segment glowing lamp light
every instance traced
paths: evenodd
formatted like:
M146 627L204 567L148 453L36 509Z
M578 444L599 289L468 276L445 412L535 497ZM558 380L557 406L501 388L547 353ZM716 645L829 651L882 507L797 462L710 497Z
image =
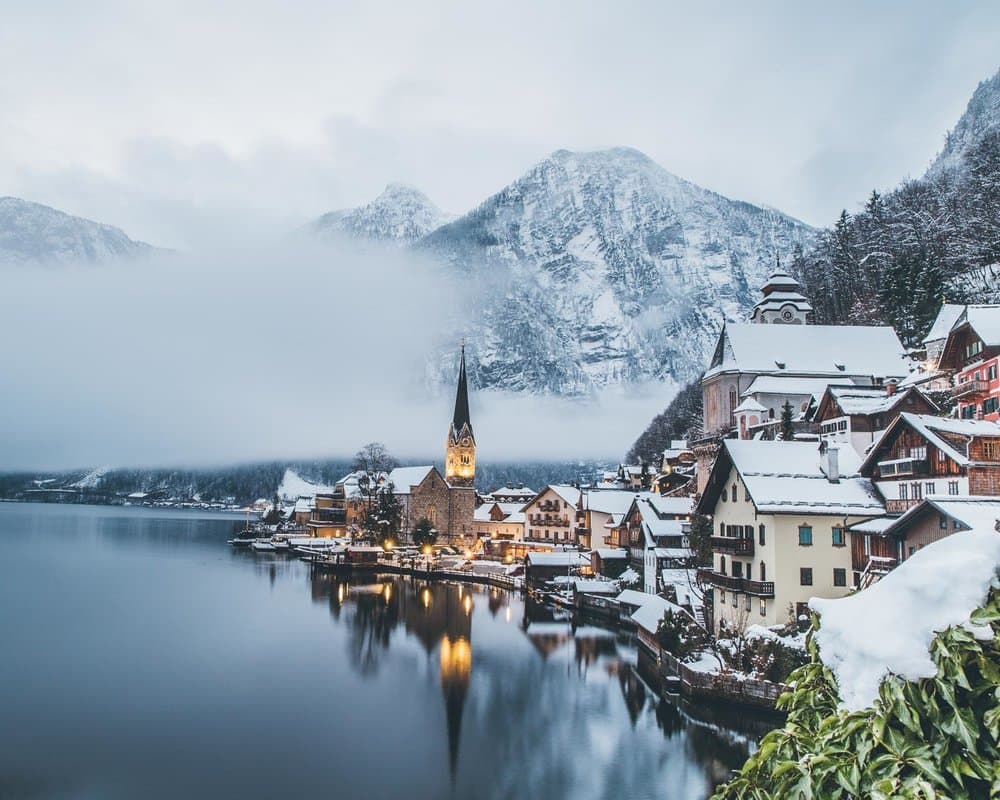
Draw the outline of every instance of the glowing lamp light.
M431 555L432 551L432 549L430 545L424 545L421 552L425 555Z

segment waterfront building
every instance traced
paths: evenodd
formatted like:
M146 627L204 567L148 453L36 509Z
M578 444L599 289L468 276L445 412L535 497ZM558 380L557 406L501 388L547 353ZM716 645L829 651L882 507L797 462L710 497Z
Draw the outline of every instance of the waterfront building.
M477 539L485 539L507 541L523 541L525 530L525 515L522 509L523 504L516 502L503 502L491 501L482 504L474 510L474 534Z
M577 512L580 505L581 491L575 486L556 484L544 488L524 506L523 511L525 515L525 540L565 545L577 545L576 528Z
M711 539L713 568L700 571L700 578L712 587L713 627L744 628L749 624L776 625L805 613L809 598L845 596L854 586L849 528L853 523L884 514L884 506L873 484L858 472L859 460L853 450L801 442L724 440L696 510L712 518L715 532Z

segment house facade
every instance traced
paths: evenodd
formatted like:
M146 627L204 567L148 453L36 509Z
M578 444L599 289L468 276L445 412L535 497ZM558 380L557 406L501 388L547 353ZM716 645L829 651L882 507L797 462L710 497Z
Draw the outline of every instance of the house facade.
M932 415L940 410L919 388L910 387L897 390L896 385L891 383L884 387L865 387L850 385L829 385L819 401L813 419L820 427L821 439L833 445L849 445L862 457L901 412Z
M567 485L550 485L541 490L523 509L525 517L524 528L526 541L541 542L556 544L576 545L577 513L581 498L579 488Z
M871 479L885 499L886 510L889 515L898 515L917 505L928 495L1000 495L1000 424L987 421L952 419L902 412L891 424L876 444L872 447L860 468L862 474Z
M846 595L854 584L848 527L854 522L884 514L884 507L872 484L856 472L857 459L845 459L843 472L838 450L831 448L821 449L811 442L779 442L725 440L697 508L699 512L711 516L715 532L711 539L713 558L712 569L701 571L700 578L712 587L713 629L744 629L748 624L777 625L803 614L810 597L837 597Z
M970 305L965 307L948 333L942 349L939 367L954 372L954 384L951 394L957 403L959 417L963 419L1000 421L1000 305Z
M487 538L492 540L515 541L523 541L525 530L525 517L521 503L502 503L493 501L485 503L476 508L474 514L474 525L475 535L477 539Z

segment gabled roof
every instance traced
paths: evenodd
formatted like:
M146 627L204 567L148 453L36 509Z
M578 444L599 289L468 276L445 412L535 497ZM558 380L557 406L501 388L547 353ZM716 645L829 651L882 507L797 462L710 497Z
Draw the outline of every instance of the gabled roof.
M575 509L581 497L581 492L579 488L570 485L554 484L549 484L541 490L528 502L522 506L522 510L526 508L541 498L546 492L550 490Z
M727 323L722 330L711 365L704 377L727 371L764 374L786 374L804 376L866 376L902 378L909 374L910 368L904 356L905 349L891 327L869 326L774 325L745 323Z
M842 378L807 378L791 376L771 375L762 375L755 378L747 389L742 393L743 397L761 394L775 394L785 396L810 396L818 398L823 394L831 382L843 380Z
M388 479L393 485L393 490L395 494L400 495L410 494L412 487L417 486L423 482L431 471L437 469L432 465L416 466L398 467L392 470L389 474Z
M910 427L961 466L967 466L971 463L966 450L959 447L953 440L949 440L948 435L964 437L1000 437L1000 424L982 420L969 420L939 417L902 412L889 426L878 440L870 449L860 468L863 473L869 474L881 457L881 452L883 444L891 441L899 427L904 426Z
M1000 348L1000 305L967 305L948 332L941 356L941 365L955 367L962 358L962 354L958 345L960 339L970 328L982 341L985 348Z
M636 495L635 491L612 489L587 489L584 495L584 507L589 510L621 516L627 513Z
M566 551L564 552L529 552L525 557L526 563L535 566L589 566L589 557L585 554L575 551Z
M937 410L937 406L922 392L913 386L888 395L885 388L848 385L830 385L820 401L816 414L817 418L822 414L824 407L831 404L840 414L849 416L862 415L866 416L885 413L892 410L909 397L918 397L931 408Z
M928 513L942 514L960 523L964 529L995 529L1000 519L1000 497L981 496L927 495L919 504L910 508L901 516L897 518L882 532L886 535L902 534L911 523Z
M658 515L679 515L688 516L694 512L694 498L686 496L674 497L666 497L653 493L644 493L643 497L650 505Z
M924 343L946 339L949 332L964 310L966 306L962 304L953 304L945 303L942 306L931 328L923 340Z
M735 468L749 493L751 501L759 513L780 514L855 516L881 516L884 512L884 506L871 482L858 474L858 458L851 447L838 449L839 479L835 482L829 481L820 464L820 453L815 443L801 442L738 440L725 440L714 465L698 508L700 513L712 514L727 483L730 470Z

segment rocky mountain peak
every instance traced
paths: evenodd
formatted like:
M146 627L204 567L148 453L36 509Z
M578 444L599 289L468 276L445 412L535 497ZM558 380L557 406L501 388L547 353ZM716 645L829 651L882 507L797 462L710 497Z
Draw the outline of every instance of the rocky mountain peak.
M312 230L323 235L344 236L367 240L382 241L411 242L416 240L448 221L450 217L433 204L423 192L411 186L400 183L390 183L374 200L364 206L331 212L320 217L310 225Z
M989 132L1000 130L1000 70L996 74L980 83L973 94L965 111L951 131L947 134L944 147L931 166L927 174L932 177L959 164L964 153Z

